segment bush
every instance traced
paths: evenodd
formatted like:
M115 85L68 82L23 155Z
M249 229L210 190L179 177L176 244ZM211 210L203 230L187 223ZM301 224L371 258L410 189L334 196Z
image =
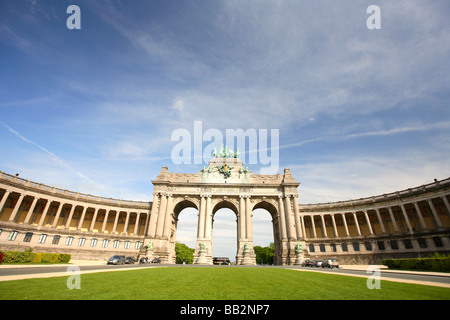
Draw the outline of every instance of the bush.
M41 262L46 263L50 263L52 258L53 258L53 254L51 253L42 253L42 255Z
M420 270L439 271L450 271L450 256L445 256L441 257L423 258L399 259L383 259L382 264L386 266L390 269L404 269L409 270L416 269Z
M22 264L27 263L68 263L71 258L70 254L46 253L34 253L29 250L24 252L16 251L2 251L3 255L3 263L18 263Z
M71 255L69 254L59 254L57 263L68 263L70 261L71 257Z
M42 253L35 253L35 257L33 261L33 263L40 263L42 258Z

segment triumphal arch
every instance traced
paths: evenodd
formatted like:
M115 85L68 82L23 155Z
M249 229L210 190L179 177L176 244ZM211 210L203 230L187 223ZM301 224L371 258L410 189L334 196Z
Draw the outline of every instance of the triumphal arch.
M175 245L178 216L183 209L190 207L198 210L197 237L193 263L204 264L212 264L213 252L212 243L213 217L220 208L229 208L236 214L237 226L237 241L236 264L256 264L253 247L252 211L261 207L271 214L273 226L275 253L274 259L276 264L294 264L296 260L300 262L304 245L304 239L302 234L298 206L298 194L297 189L299 185L292 176L289 169L284 169L284 174L266 175L253 174L238 157L238 153L223 147L217 152L213 151L213 157L209 162L208 166L204 166L198 174L168 172L168 167L163 167L156 180L151 181L154 185L154 195L145 243L149 255L161 258L162 262L175 263Z

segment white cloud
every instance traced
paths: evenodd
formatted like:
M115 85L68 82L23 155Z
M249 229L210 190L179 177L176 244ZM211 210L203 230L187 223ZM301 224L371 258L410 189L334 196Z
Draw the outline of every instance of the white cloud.
M388 156L358 157L354 155L349 156L350 159L335 158L325 162L309 163L301 165L295 164L289 166L292 174L300 184L299 190L299 203L321 203L348 200L379 195L402 190L432 182L434 178L441 180L449 177L450 164L444 164L445 154L440 157L420 155L415 152L403 152Z

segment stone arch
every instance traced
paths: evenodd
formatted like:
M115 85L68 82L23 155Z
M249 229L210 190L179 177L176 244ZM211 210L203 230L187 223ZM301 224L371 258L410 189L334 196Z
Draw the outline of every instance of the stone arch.
M235 231L236 237L236 245L238 244L238 233L239 225L237 221L238 220L239 208L237 201L235 199L227 198L217 198L212 202L211 215L211 253L214 249L212 245L215 238L215 242L218 239L213 236L215 229L217 232L218 226L215 222L215 215L219 210L224 209L228 209L232 211L235 215L236 219ZM230 259L233 260L233 258L231 255ZM236 253L238 249L236 246L236 251Z
M223 208L227 208L231 210L237 215L239 211L238 208L238 207L234 202L234 201L227 199L222 199L224 200L220 200L213 205L212 212L213 217L215 213L219 210Z
M278 210L277 206L273 201L264 199L264 200L258 202L252 207L252 212L257 209L263 209L267 211L271 215L272 219L273 234L274 252L274 264L281 264L282 254L282 248L280 232L280 228L279 224L280 222L278 218Z
M169 262L175 263L176 256L175 255L175 244L177 240L177 235L179 216L181 212L185 209L192 208L198 211L199 206L197 202L193 199L188 198L184 198L175 203L173 207L172 226L170 234L169 243L170 248L169 251Z
M271 214L272 218L272 219L276 219L278 215L278 210L276 204L272 203L272 201L268 200L263 200L256 203L251 210L260 209L264 209L268 211Z
M199 210L199 207L195 200L191 199L185 199L181 200L174 205L173 214L174 212L174 218L177 220L180 213L182 211L187 208L193 208L197 210Z

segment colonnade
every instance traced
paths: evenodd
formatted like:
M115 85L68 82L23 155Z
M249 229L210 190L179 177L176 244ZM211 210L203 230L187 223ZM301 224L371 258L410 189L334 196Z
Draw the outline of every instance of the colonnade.
M6 190L1 198L0 207L0 220L9 222L35 226L39 228L43 227L81 231L109 233L117 234L120 214L124 212L125 218L123 225L122 234L128 234L130 226L130 218L133 214L134 225L130 233L137 235L140 231L143 235L145 220L141 221L141 215L146 217L149 213L138 210L122 209L111 207L99 206L86 203L75 202L54 198L44 198L35 195L24 193L17 193L10 190ZM112 228L107 229L108 218L114 216L113 224ZM101 223L101 229L94 229L95 225ZM103 211L101 220L97 219L100 211ZM9 200L13 208L8 208L7 201ZM88 209L90 212L90 219L86 219ZM77 219L74 219L74 215L77 210ZM32 198L28 201L25 201L26 198ZM13 210L8 214L8 209Z
M315 213L305 212L302 216L302 225L304 229L310 231L305 233L306 238L333 238L356 236L373 236L383 234L397 234L401 233L414 234L420 232L435 230L442 230L450 227L450 205L446 195L426 199L419 201L413 201L405 203L393 204L385 206L377 206L370 208L365 208L358 210L343 210L343 212L327 212ZM316 217L319 217L321 235L317 233ZM349 224L354 228L350 232ZM336 221L337 219L339 223L339 229ZM324 218L328 217L327 222ZM306 220L307 228L305 225Z
M137 255L148 225L150 202L130 201L99 197L65 190L40 184L0 172L0 243L4 249L18 250L22 247L29 247L40 250L55 252L72 252L73 257L104 258L112 252L123 252L125 248L131 255ZM59 240L48 243L44 240L50 236ZM72 244L76 238L80 239L77 249ZM84 243L91 238L89 248L84 248ZM98 240L103 240L101 247L97 246ZM130 242L136 242L134 248L130 246Z

